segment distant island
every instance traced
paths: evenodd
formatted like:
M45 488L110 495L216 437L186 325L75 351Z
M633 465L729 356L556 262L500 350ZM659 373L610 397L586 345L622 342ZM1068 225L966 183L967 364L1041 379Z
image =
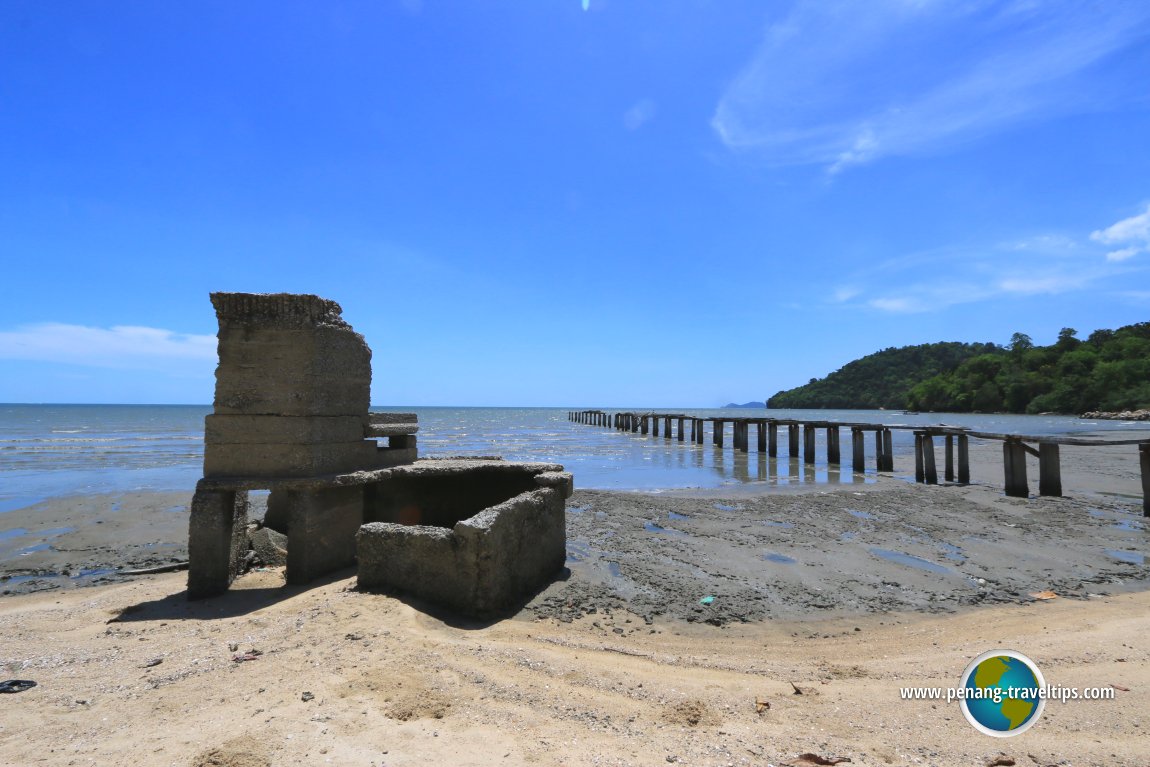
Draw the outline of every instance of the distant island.
M766 407L766 403L759 401L753 401L741 404L729 403L723 406L723 408L742 408L747 409L754 408L761 409Z
M1042 413L1079 414L1088 411L1126 411L1150 408L1150 321L1108 330L1098 330L1082 341L1073 328L1062 328L1054 345L1036 346L1028 335L1015 332L1009 344L944 342L886 349L851 362L822 379L812 379L808 384L779 392L768 400L768 408L904 409L916 411Z

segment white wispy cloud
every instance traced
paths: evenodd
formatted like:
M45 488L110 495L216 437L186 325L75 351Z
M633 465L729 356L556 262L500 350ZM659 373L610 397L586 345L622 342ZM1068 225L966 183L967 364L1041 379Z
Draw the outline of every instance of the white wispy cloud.
M1111 262L1120 262L1125 261L1141 253L1150 252L1150 204L1145 212L1122 220L1104 229L1092 232L1090 237L1093 241L1110 246L1123 246L1106 254L1106 259Z
M638 129L655 117L657 109L656 103L650 99L644 98L633 105L624 113L623 120L624 125L628 130L633 131Z
M849 285L844 285L835 289L833 296L833 301L837 303L846 302L859 295L862 291L857 287Z
M1126 290L1133 275L1146 273L1147 265L1119 263L1150 250L1150 205L1146 211L1089 234L1076 237L1064 232L1034 233L984 246L946 247L900 255L878 263L865 274L847 276L849 288L839 287L827 302L900 314L937 311L958 305L1001 299L1052 296L1091 291L1106 299L1117 298L1144 300L1145 292ZM1105 246L1125 245L1102 258L1101 248L1090 241ZM924 272L933 276L924 282Z
M178 333L170 330L137 326L94 327L60 323L38 323L18 327L12 330L0 331L0 359L31 360L116 368L165 367L177 363L215 363L217 351L215 336Z
M1133 81L1117 87L1087 83L1086 69L1143 38L1150 29L1150 4L1142 0L1113 0L1103 6L1072 0L970 0L960 3L925 0L796 0L786 16L770 24L757 52L722 95L711 122L718 135L731 148L754 149L774 164L823 164L832 173L885 156L921 153L1004 129L1021 122L1105 107L1107 99L1119 98L1141 85Z

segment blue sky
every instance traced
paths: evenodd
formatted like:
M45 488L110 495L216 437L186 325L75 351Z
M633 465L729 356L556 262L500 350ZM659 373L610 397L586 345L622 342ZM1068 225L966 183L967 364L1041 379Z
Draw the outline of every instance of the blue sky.
M308 292L336 300L374 350L373 402L384 404L704 407L767 397L881 348L943 340L1007 342L1016 330L1049 344L1064 325L1088 332L1150 319L1150 6L1142 0L1013 0L663 0L659 3L583 0L113 3L5 0L0 15L0 402L209 403L213 389L215 321L209 291Z

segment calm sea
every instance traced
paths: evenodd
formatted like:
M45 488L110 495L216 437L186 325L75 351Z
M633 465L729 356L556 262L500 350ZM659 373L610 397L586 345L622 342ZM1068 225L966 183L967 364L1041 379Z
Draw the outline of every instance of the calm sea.
M418 438L421 456L501 455L508 459L557 462L574 473L577 487L651 490L760 482L779 484L859 480L821 464L803 468L785 456L775 461L755 453L741 454L732 449L729 429L726 449L698 446L568 422L566 408L376 408L417 413L421 427ZM141 490L191 490L201 475L203 452L203 422L208 406L0 405L0 512L20 508L43 499L62 495ZM966 425L983 431L1047 434L1145 429L1146 423L1094 422L1059 416L956 415L952 414L899 415L882 411L772 410L772 417L916 424ZM672 410L698 416L763 416L764 410ZM911 434L895 431L895 455L911 452ZM874 450L868 439L868 457ZM844 454L850 453L848 436Z

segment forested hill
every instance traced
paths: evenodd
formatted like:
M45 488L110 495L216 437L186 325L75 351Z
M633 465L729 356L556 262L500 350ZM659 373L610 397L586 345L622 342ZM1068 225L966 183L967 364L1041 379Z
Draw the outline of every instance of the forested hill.
M952 412L1077 413L1093 410L1115 411L1150 407L1150 322L1093 332L1086 340L1077 339L1077 331L1065 327L1051 346L1035 346L1027 335L1016 332L1007 347L990 344L939 343L887 349L855 361L822 379L777 394L768 401L769 408L878 408Z
M768 408L905 409L913 386L938 374L953 370L965 360L1000 349L993 344L943 342L886 349L851 362L822 379L813 379L806 385L777 393L768 400Z

